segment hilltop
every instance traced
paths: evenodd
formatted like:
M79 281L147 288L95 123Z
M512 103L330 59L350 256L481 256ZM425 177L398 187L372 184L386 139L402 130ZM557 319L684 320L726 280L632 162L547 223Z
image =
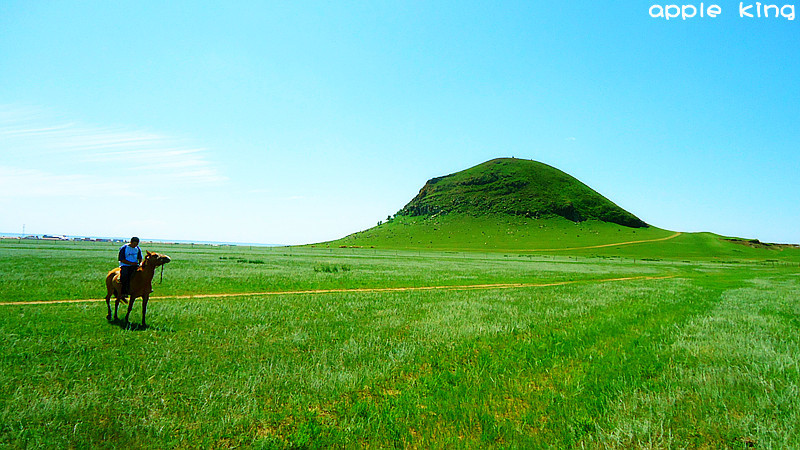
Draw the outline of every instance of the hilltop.
M648 227L646 223L601 195L575 178L551 166L535 161L512 158L502 158L489 161L468 169L449 175L431 179L422 187L417 196L397 213L401 216L430 216L446 214L464 214L469 216L508 215L537 219L542 218L561 217L574 222L597 220L634 228Z

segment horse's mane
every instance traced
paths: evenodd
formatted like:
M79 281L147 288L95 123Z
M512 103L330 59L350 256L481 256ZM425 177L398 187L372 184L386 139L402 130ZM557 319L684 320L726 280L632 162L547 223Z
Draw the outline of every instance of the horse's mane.
M152 256L151 255L156 257L156 261L159 255L157 253L149 252L145 255L143 262L141 266L143 268L150 265L149 260L148 258ZM153 267L156 267L154 263L156 262L152 263Z

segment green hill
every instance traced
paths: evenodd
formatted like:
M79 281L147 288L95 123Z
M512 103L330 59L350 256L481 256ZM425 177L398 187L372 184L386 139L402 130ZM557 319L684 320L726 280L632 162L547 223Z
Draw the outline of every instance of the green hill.
M533 218L547 218L559 216L574 222L580 222L592 219L635 228L647 227L646 223L618 206L570 175L548 165L534 161L501 157L457 173L429 180L415 197L397 214L404 216L422 216L458 213L474 216L503 214Z
M375 227L355 233L338 240L316 245L398 249L424 249L448 251L477 250L523 253L548 253L639 258L800 261L800 248L792 246L771 246L753 241L732 239L710 233L678 233L649 225L566 173L545 164L533 161L507 158L493 160L454 174L429 180L416 196L393 217Z

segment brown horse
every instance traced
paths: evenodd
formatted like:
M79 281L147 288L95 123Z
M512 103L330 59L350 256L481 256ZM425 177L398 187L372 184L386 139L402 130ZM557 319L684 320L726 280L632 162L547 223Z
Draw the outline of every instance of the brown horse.
M133 307L134 301L137 297L142 297L142 326L146 328L146 323L145 318L149 296L152 291L152 281L156 267L169 263L171 259L167 256L153 252L147 251L143 262L131 276L130 285L130 299L128 303L128 309L125 318L125 323L129 323L129 316ZM107 321L112 319L110 299L113 294L116 299L114 313L114 321L118 320L117 314L120 302L125 302L122 293L122 288L120 280L120 268L115 268L108 273L106 277L106 282L107 292L106 299L108 310Z

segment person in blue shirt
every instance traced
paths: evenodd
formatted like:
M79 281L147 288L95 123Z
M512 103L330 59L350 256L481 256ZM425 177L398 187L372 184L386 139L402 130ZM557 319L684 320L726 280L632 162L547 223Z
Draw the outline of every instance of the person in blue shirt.
M138 247L139 241L139 237L132 237L130 243L122 246L119 251L118 256L120 271L120 280L122 287L122 297L127 296L130 290L130 281L133 274L134 274L142 260L142 253L140 248Z

